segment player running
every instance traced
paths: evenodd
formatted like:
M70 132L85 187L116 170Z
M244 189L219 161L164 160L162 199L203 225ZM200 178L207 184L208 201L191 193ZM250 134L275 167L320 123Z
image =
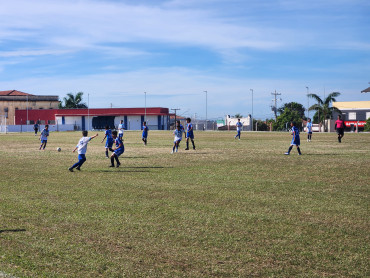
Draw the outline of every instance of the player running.
M110 126L106 126L105 129L105 135L101 143L103 143L106 138L106 143L105 147L106 151L105 150L106 158L109 158L108 151L109 149L112 153L113 151L112 147L113 145L113 141L112 132L109 127Z
M112 136L114 140L116 148L113 150L113 154L111 156L111 165L108 167L115 167L114 162L115 159L116 161L116 167L118 168L121 164L118 158L120 155L124 153L124 146L122 140L118 137L117 136L117 131L113 131L112 134Z
M186 149L184 150L189 150L189 139L191 140L193 148L193 150L195 150L194 135L193 130L193 126L190 118L187 118L186 120L187 124L186 135Z

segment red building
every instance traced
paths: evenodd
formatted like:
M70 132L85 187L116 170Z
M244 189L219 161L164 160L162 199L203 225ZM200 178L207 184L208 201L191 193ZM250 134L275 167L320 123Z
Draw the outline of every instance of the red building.
M15 124L18 125L33 124L37 122L42 125L47 124L61 126L73 126L73 130L98 129L103 129L107 125L111 128L116 128L122 119L127 130L140 130L144 121L146 121L150 129L155 130L167 130L169 127L170 114L168 108L156 107L150 107L148 108L101 108L79 109L53 109L31 110L16 110L15 115Z

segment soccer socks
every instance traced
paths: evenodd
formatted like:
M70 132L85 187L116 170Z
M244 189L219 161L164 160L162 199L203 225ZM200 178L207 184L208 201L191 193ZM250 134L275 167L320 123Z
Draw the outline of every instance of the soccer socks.
M184 150L188 150L189 148L189 143L187 139L186 144L186 149Z
M115 157L113 155L111 158L111 167L114 167L114 161Z
M190 140L192 141L193 149L194 151L195 149L195 145L194 140Z
M292 146L290 146L287 153L289 154L292 149Z
M116 161L117 165L117 168L121 163L119 161L118 156L115 155L114 157Z
M108 155L108 150L106 150L105 155L106 153L106 157L110 157Z
M297 147L297 152L298 150L299 155L301 155L301 152L299 147Z

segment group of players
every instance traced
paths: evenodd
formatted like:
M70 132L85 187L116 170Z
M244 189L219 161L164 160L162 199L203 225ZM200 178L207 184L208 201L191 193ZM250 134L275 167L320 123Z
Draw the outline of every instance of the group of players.
M105 151L106 157L111 159L111 165L108 167L119 167L121 164L118 157L125 152L123 140L124 127L122 119L118 127L118 132L115 130L112 132L108 126L105 127L105 135L102 141L102 144L106 138ZM186 134L186 146L185 150L189 150L189 141L191 141L194 151L195 149L193 126L189 117L185 120L187 124L186 129L181 125L180 121L176 121L176 127L173 133L174 135L174 143L171 154L178 152L178 149L184 133ZM78 151L78 161L68 169L73 173L73 169L80 170L81 167L86 160L87 143L99 135L97 134L88 138L88 134L87 130L82 132L83 137L79 141L73 152ZM285 155L289 155L294 145L296 147L299 155L302 155L300 148L300 132L295 122L291 122L292 138L290 146ZM341 143L341 140L344 135L345 124L340 115L339 115L334 125L338 135L338 142ZM47 144L47 139L49 135L48 125L45 125L45 128L41 131L40 138L41 143L39 150L44 150ZM149 128L144 120L142 128L142 140L145 146L147 143L148 134ZM307 135L307 142L311 142L312 138L312 123L310 118L308 118L306 127ZM239 118L236 124L237 133L235 137L240 139L242 124ZM110 157L108 150L112 152ZM38 133L35 129L35 135ZM113 144L116 147L113 149Z
M291 133L293 137L289 148L285 155L290 155L290 151L292 150L293 146L296 146L298 153L298 155L302 155L302 154L300 150L300 139L299 130L295 122L291 122L291 127L292 133ZM344 135L345 123L344 121L341 117L339 114L335 123L335 127L338 137L338 142L341 143L341 141ZM307 142L311 142L312 138L312 123L310 118L308 118L306 127L307 135Z
M116 167L118 168L121 164L119 160L119 156L124 153L125 149L124 150L123 138L124 128L123 121L122 119L118 127L118 133L116 130L112 131L110 130L109 126L106 126L103 140L101 142L103 143L106 139L105 149L105 153L107 158L111 159L111 165L108 167ZM73 169L80 170L81 167L86 160L87 144L94 138L98 136L98 132L95 136L88 137L88 131L83 131L82 133L83 137L79 141L73 152L78 151L78 161L68 169L73 173ZM180 143L182 139L183 133L185 133L185 128L181 125L180 121L176 121L176 128L174 132L175 137L173 149L171 153L177 152ZM186 136L187 139L186 144L187 146L185 150L189 150L189 140L191 140L194 151L195 149L194 136L192 123L190 118L185 119L187 123ZM144 120L142 128L142 140L145 146L147 145L148 132L149 128ZM109 153L108 151L112 152L111 156L109 157ZM116 160L116 166L114 162L115 162ZM112 146L115 145L115 148Z

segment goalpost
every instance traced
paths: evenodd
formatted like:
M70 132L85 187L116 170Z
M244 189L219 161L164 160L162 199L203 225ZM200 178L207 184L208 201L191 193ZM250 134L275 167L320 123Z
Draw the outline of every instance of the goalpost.
M0 133L7 133L7 120L5 115L0 115Z

